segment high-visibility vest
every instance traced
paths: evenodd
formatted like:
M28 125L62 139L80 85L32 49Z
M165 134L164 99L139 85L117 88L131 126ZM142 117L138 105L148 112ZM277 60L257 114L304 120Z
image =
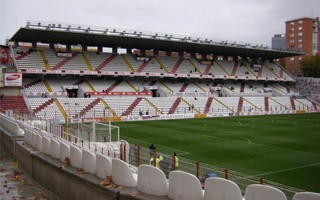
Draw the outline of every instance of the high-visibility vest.
M177 168L179 165L179 159L176 155L175 157L175 167Z
M159 168L160 168L160 159L158 158L156 158L156 167ZM151 157L149 163L150 165L154 166L154 164L152 162L154 161L154 157Z

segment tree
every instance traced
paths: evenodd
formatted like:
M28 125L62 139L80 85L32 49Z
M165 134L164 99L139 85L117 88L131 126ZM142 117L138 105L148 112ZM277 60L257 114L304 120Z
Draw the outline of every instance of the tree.
M300 63L301 69L303 76L308 77L320 78L320 55L318 52L316 55L308 56L303 58Z

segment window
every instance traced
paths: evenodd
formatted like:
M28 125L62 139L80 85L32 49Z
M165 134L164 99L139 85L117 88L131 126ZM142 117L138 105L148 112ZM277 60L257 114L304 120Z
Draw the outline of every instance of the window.
M290 40L290 43L294 43L294 40Z
M291 57L290 60L293 61L296 59L293 57Z
M302 24L302 20L299 20L298 23L301 24Z
M301 43L302 41L302 39L299 39L298 42Z
M298 48L302 48L302 44L300 44L299 43Z
M290 37L294 37L294 36L293 32L291 35L290 33Z
M290 25L294 25L296 23L292 22L291 21Z
M302 59L302 57L299 57L299 61L303 60Z
M304 33L300 32L299 31L298 36L302 36L303 34Z
M290 31L293 32L294 32L294 28L290 28Z
M304 27L300 26L299 25L298 30L302 30L303 28Z

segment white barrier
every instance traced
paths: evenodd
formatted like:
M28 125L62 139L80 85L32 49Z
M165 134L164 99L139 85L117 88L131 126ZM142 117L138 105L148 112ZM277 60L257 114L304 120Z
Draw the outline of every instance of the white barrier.
M11 133L15 134L17 136L24 136L24 130L21 129L13 118L11 118L2 113L0 113L0 125L6 129Z
M32 147L36 148L37 144L37 133L33 132L30 134L32 135L31 144Z
M111 158L102 154L98 153L97 155L96 153L96 176L103 179L107 177L107 176L111 176L112 172L112 162Z
M153 166L147 165L140 165L138 168L138 178L137 189L142 192L148 194L159 196L167 196L168 192L168 183L165 175L163 171Z
M91 152L87 150L82 150L82 163L83 171L88 173L95 174L96 168L96 158L95 154L94 154Z
M51 141L50 150L51 148L50 152L50 156L54 158L59 159L60 157L60 144L57 140L52 138Z
M37 134L36 137L36 149L41 152L43 151L42 146L42 136L39 134Z
M71 166L79 169L82 168L82 150L81 150L77 147L73 145L71 145L70 150L70 155L71 163L70 161Z
M294 195L292 200L320 200L320 195L319 193L307 192L301 192L297 193Z
M203 198L203 191L199 179L195 176L186 172L178 170L174 171L171 171L169 175L169 185L168 196L170 199L177 200L202 200Z
M133 174L130 169L128 163L116 158L113 158L112 161L112 180L115 184L128 187L132 187L137 186L137 174Z
M51 151L51 141L48 137L44 136L42 138L42 150L45 154L50 155Z
M62 162L66 162L66 158L69 158L70 160L70 148L69 144L63 143L65 142L60 142L60 161Z
M205 187L204 200L221 199L223 199L242 200L242 194L240 189L238 185L235 183L229 180L222 178L214 177L210 177L212 178L207 178L205 182Z
M263 200L287 200L287 198L285 194L281 191L280 190L270 186L257 184L254 184L247 186L245 193L245 200L258 200L256 199Z

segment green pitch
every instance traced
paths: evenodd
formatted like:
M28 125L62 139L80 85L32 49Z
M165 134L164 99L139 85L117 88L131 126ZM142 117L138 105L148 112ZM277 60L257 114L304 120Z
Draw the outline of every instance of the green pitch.
M261 176L266 179L286 185L315 192L320 192L320 113L315 114L278 115L266 116L232 117L182 120L147 121L112 123L120 127L121 131L121 138L128 140L130 142L138 142L143 146L147 147L152 143L154 143L158 151L167 153L180 152L182 157L194 160L235 171L251 175Z

